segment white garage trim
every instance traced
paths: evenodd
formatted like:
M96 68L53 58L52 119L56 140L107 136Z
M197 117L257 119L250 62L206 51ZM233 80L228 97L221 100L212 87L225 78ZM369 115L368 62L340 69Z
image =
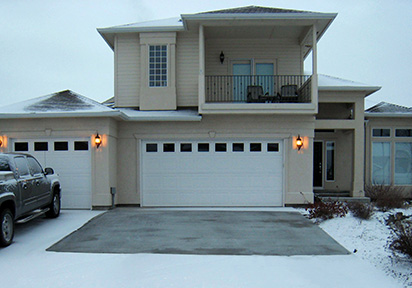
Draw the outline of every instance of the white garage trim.
M246 140L175 140L143 140L139 141L140 151L140 194L141 206L283 206L284 202L284 139Z
M28 153L34 156L40 162L43 167L52 167L59 176L62 188L62 208L73 209L90 209L92 206L92 173L91 148L90 138L34 138L28 139L12 138L11 141L11 150L14 152Z

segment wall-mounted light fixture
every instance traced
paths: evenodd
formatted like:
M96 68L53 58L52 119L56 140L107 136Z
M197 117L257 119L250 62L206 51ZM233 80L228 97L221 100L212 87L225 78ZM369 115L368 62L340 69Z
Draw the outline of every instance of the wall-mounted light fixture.
M299 134L298 137L296 139L296 147L298 148L298 152L303 146L303 141L300 136Z
M0 147L2 147L3 146L3 142L1 138L0 140Z
M225 56L222 50L219 57L220 59L220 63L223 64L224 62Z
M97 148L99 148L99 147L102 143L102 141L101 136L97 133L94 140L95 143Z

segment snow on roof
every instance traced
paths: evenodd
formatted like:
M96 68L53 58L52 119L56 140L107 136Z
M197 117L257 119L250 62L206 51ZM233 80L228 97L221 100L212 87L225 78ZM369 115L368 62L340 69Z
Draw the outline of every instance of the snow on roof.
M10 118L10 116L15 116L11 118L25 117L24 116L34 117L53 116L69 116L75 114L79 116L84 115L84 116L89 115L103 113L110 113L114 110L93 100L69 90L65 90L59 92L39 97L13 104L7 105L0 107L0 118Z
M182 110L160 111L143 111L130 108L118 108L119 111L121 111L126 119L132 121L199 121L203 118L198 114L198 110L186 109Z
M364 91L368 92L366 96L371 94L377 91L382 87L378 86L372 86L362 83L344 79L327 75L318 74L318 89L327 91L331 90L344 91Z
M386 117L391 116L395 116L412 117L412 107L407 107L395 104L385 102L381 102L377 104L376 105L369 108L365 111L365 115L369 116Z

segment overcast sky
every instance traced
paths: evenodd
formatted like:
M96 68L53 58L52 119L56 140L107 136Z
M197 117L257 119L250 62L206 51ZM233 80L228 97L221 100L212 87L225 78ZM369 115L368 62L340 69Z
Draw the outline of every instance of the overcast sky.
M166 0L118 0L114 1L100 0L0 0L0 106L64 90L69 89L100 102L113 96L113 52L97 32L96 28L174 17L184 14L252 5L295 9L322 12L337 12L338 16L320 41L318 47L318 72L375 86L383 86L380 91L367 98L366 105L370 106L382 101L412 107L412 0L321 0L236 1L228 0L222 1Z

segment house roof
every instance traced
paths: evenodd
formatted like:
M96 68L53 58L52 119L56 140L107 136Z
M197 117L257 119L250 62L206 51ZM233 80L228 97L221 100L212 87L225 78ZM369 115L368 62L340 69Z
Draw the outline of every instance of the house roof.
M49 117L72 117L107 116L113 114L114 110L98 102L69 90L65 90L59 92L39 97L13 104L7 105L0 107L0 118L26 118Z
M213 26L216 20L228 21L251 20L292 21L291 24L298 25L298 21L304 21L305 25L309 25L316 24L318 29L317 39L319 40L337 15L336 13L325 13L305 11L267 7L255 6L242 7L219 10L202 12L193 14L183 14L179 17L134 23L103 28L97 28L97 30L111 48L114 49L114 34L119 33L160 32L181 31L188 30L188 23L193 22L212 23Z
M365 116L370 117L412 117L412 107L407 107L395 104L384 102L380 102L380 103L365 110Z
M327 75L322 74L318 74L318 90L321 91L362 91L366 92L366 96L367 96L381 89L381 86L373 86L362 83L344 79Z
M243 7L233 8L218 10L204 12L196 13L199 14L221 14L226 13L231 14L240 13L238 14L251 13L313 13L313 12L297 10L285 9L268 7L256 6L252 6L254 5L250 6L247 6Z

